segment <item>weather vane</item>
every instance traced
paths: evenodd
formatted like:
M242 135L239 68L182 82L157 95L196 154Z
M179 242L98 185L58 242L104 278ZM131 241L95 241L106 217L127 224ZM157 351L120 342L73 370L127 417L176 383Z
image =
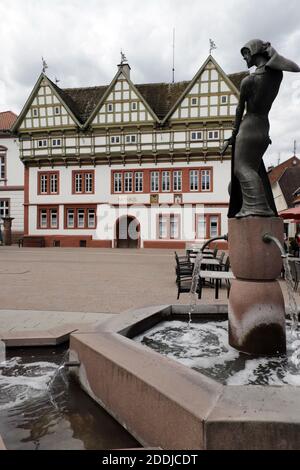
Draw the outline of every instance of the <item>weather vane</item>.
M47 68L48 68L48 66L44 58L42 56L42 67L43 65L42 70L42 72L45 73Z
M128 62L126 57L122 50L122 48L120 52L121 56L121 64L125 63L123 62Z
M209 49L209 54L211 55L213 50L217 48L217 47L215 43L212 39L209 39L210 48Z

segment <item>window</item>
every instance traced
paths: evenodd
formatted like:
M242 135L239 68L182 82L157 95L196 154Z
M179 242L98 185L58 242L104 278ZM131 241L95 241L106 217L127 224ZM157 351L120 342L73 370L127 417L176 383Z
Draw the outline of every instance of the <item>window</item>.
M125 172L124 177L124 191L127 192L132 192L133 189L132 184L132 172Z
M191 170L189 174L190 178L190 191L198 191L199 189L199 174L198 170Z
M160 214L158 217L158 237L161 239L176 239L180 238L180 216L177 214Z
M202 132L200 131L196 131L198 132L191 132L191 140L197 141L198 140L202 140Z
M114 192L117 193L121 193L122 191L122 173L114 173Z
M159 192L159 172L157 171L152 171L151 174L151 192Z
M197 239L206 239L206 217L203 215L198 215L197 219L196 236Z
M60 107L59 106L55 106L54 109L54 113L55 115L59 115L61 112Z
M220 235L220 214L196 214L196 239L208 239Z
M218 216L210 216L210 226L209 224L210 230L209 237L213 237L218 236L219 228L219 220Z
M143 172L135 172L135 192L143 192Z
M59 138L55 138L57 139L52 139L52 146L55 147L60 147L61 145L61 139Z
M32 108L32 113L33 117L38 117L39 113L38 112L38 108Z
M182 171L174 171L173 174L173 191L182 191Z
M111 136L110 139L110 143L113 144L120 144L120 136Z
M0 199L0 220L3 217L9 217L10 215L9 200L7 199Z
M136 143L137 139L136 141L136 135L126 135L126 143Z
M59 173L58 171L56 172L38 172L38 193L39 195L50 194L59 194Z
M43 147L47 147L47 140L45 139L41 139L43 140L38 140L38 146L39 148Z
M57 206L53 207L38 207L38 228L41 229L58 229L59 227L59 211Z
M208 140L215 140L219 139L219 132L218 130L216 131L208 131Z
M112 105L111 103L107 105L107 111L109 112L113 112L113 103Z
M82 170L80 171L73 171L73 194L89 194L94 193L94 171Z
M1 148L0 149L0 180L5 180L6 178L6 149L7 148L3 147Z
M228 102L228 96L227 95L223 95L222 97L221 95L221 103L223 104L227 104Z
M65 229L83 229L96 228L96 207L66 207L65 210Z
M192 98L191 101L192 106L193 105L197 105L198 103L198 99L196 98Z
M211 171L209 170L201 170L201 191L209 191L211 190L211 186L210 181L211 183Z
M137 109L137 102L133 101L135 102L131 102L131 109L132 111L136 111Z
M167 192L170 191L170 172L168 171L163 171L162 174L162 190L163 192Z

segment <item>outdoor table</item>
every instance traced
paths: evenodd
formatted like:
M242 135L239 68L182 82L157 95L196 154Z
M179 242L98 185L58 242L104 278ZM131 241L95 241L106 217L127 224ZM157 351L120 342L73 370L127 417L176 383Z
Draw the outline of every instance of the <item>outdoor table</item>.
M201 269L200 274L200 278L207 278L214 279L215 281L215 298L218 299L219 295L219 282L221 286L221 280L225 280L229 281L235 278L234 274L230 271L226 272L222 271L208 271L204 270L203 272Z

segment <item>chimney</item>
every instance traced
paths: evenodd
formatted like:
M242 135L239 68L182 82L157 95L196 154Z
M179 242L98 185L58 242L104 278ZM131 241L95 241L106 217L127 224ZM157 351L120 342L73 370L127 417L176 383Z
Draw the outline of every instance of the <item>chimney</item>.
M130 79L130 72L131 68L128 63L120 63L119 65L118 63L118 68L126 77Z

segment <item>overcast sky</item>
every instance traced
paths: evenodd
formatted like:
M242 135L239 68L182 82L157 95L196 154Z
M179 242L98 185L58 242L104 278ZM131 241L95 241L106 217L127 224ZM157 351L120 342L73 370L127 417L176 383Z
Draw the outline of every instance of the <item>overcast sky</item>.
M42 69L42 55L48 64L47 75L53 80L58 77L60 88L109 84L116 72L120 57L120 48L124 51L131 67L131 77L134 83L170 82L172 78L172 34L175 27L175 81L191 80L207 57L209 50L209 37L215 41L217 48L212 54L227 74L247 69L240 54L240 47L251 38L259 38L270 41L280 53L300 64L300 0L189 0L0 0L0 15L1 21L0 36L1 46L0 111L10 110L20 112ZM300 74L285 73L279 94L270 115L272 145L268 150L265 158L266 164L276 163L280 154L281 162L293 154L293 140L297 140L300 155Z

